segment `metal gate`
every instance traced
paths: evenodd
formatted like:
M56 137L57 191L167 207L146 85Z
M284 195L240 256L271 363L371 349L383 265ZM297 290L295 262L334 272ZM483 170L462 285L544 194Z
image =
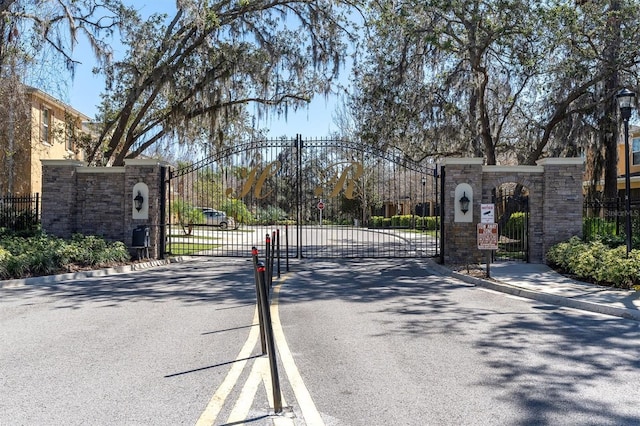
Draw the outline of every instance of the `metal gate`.
M280 250L291 257L350 258L435 256L438 252L439 210L437 168L432 164L421 165L408 160L396 149L379 150L345 140L325 139L304 139L299 135L294 139L261 140L242 143L188 166L171 170L166 184L168 197L165 251L168 255L249 256L252 246L262 247L267 235L278 237Z
M495 253L495 260L512 260L529 261L529 196L527 188L514 183L512 184L504 184L496 190L494 200L499 233L498 249Z

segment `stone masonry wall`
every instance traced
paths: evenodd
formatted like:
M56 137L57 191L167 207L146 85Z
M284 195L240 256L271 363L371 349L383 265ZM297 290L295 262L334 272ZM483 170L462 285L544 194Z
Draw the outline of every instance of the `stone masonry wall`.
M444 251L444 264L451 263L455 264L462 263L479 263L482 259L482 252L477 250L476 225L480 220L480 199L482 195L482 159L445 159L445 184L443 196L445 200L442 219L444 227L444 246L440 249ZM462 183L466 183L470 185L473 191L473 218L471 223L454 222L455 188Z
M123 198L124 188L123 183L124 167L93 168L84 167L79 169L77 183L78 193L83 195L78 197L78 212L77 217L78 227L82 232L103 237L111 241L123 241L123 210L124 202ZM89 233L83 230L92 230Z
M160 256L159 242L161 238L160 219L162 178L165 165L155 160L128 160L124 167L86 167L84 162L61 160L43 160L42 221L43 230L49 234L64 238L68 238L75 233L100 236L109 241L121 241L131 248L133 229L140 225L147 225L150 230L150 257L155 258ZM145 183L149 189L149 217L145 220L132 218L133 200L133 186L140 182ZM137 255L136 249L130 249L131 255Z
M76 192L77 168L83 166L84 162L67 160L42 160L43 168L42 197L42 211L41 215L42 227L49 234L63 238L67 238L77 231L76 215L77 209L77 199Z
M545 237L542 241L543 253L547 252L552 245L568 239L573 236L582 237L583 196L582 185L583 163L582 159L561 159L551 158L537 162L545 168L544 177L545 181L544 216L543 232Z
M148 187L150 196L148 207L149 219L133 219L131 214L125 215L125 233L124 237L130 239L134 228L140 225L145 225L149 227L150 233L150 257L155 258L160 257L160 240L165 237L162 234L161 207L161 198L164 164L147 160L126 160L125 188L132 188L136 183L141 182L145 183ZM128 212L132 212L133 206L132 197L125 197L125 205L124 210Z
M485 253L477 249L477 225L480 221L480 204L493 202L492 191L503 183L514 182L525 186L529 191L529 261L535 263L545 262L545 254L551 246L572 236L582 236L582 190L583 160L579 158L550 158L539 161L537 166L482 166L482 159L446 159L444 163L443 222L443 260L445 264L463 264L484 262L486 258ZM456 185L466 183L472 186L474 193L473 223L455 223L453 210Z

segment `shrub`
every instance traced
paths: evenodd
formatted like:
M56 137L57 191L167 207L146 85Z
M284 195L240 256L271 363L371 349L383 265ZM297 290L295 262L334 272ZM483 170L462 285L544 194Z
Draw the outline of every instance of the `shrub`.
M253 221L253 217L246 205L242 200L233 198L227 198L220 204L220 209L225 212L227 216L232 217L239 223L250 223Z
M429 230L434 230L438 229L438 224L437 220L438 218L434 216L430 216L432 217L425 217L425 221L426 229Z
M187 235L191 235L193 226L196 223L202 223L205 221L204 214L201 209L195 207L188 203L181 200L174 200L171 205L171 210L173 215L176 215L177 221Z
M370 227L379 228L383 226L383 216L372 216L370 219Z
M121 242L108 243L100 237L76 234L69 241L50 236L42 235L30 238L12 237L7 237L0 240L0 276L5 279L10 278L20 278L32 276L48 275L63 271L71 264L86 267L97 267L115 263L124 263L131 259L126 245Z
M258 208L256 213L256 217L255 219L257 223L265 225L274 224L278 223L279 221L283 221L287 220L287 213L283 209L276 206L269 206L265 208Z
M573 236L570 240L554 245L547 253L546 258L549 265L563 272L572 274L583 280L600 284L623 288L629 288L640 283L640 251L632 250L627 258L625 245L612 248L600 240L585 242Z
M513 212L504 227L503 233L507 235L516 235L517 233L521 233L524 228L525 230L525 217L526 217L524 212Z

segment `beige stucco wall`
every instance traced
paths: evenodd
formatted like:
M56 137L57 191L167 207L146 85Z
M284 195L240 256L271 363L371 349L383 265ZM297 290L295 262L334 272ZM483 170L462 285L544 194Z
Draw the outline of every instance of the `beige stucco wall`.
M82 123L88 121L88 117L82 114L58 100L40 91L34 90L28 92L30 97L31 109L31 154L26 166L29 170L29 174L24 176L26 182L28 177L28 189L24 188L27 193L40 193L42 189L42 165L41 160L57 159L78 160L84 160L84 154L78 147L76 141L71 141L72 149L68 150L66 141L69 134L68 122L72 124L74 135L78 138L82 133ZM48 141L43 140L42 123L43 111L46 107L51 112L50 136Z

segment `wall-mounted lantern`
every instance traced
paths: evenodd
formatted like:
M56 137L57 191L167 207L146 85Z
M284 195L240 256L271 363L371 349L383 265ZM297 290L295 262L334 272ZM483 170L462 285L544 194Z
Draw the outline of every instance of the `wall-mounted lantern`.
M468 183L461 183L456 186L454 194L454 222L464 222L469 223L473 221L473 189Z
M144 197L142 196L141 191L138 191L136 196L134 199L134 206L137 211L140 212L141 208L142 209L144 201Z
M133 186L131 194L131 203L132 219L143 219L145 220L149 218L149 189L146 184L142 182L138 182Z
M460 203L460 209L462 212L462 213L466 215L466 214L469 210L469 206L470 200L466 195L466 192L463 192L463 196L461 197L459 201Z

